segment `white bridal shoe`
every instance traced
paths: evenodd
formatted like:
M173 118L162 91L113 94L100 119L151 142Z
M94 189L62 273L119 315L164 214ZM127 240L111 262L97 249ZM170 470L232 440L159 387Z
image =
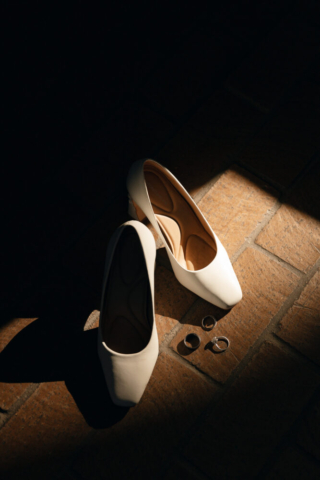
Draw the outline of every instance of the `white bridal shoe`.
M199 296L223 309L230 309L242 299L242 291L228 256L227 252L193 200L188 193L170 171L155 161L149 159L135 162L131 167L127 179L127 186L129 197L129 214L134 218L141 221L147 217L163 241L176 277L181 284Z
M135 221L128 221L117 229L111 238L107 250L98 334L98 352L105 376L110 395L115 404L123 406L132 406L138 403L148 383L158 356L159 347L154 312L154 273L156 250L153 234L142 223Z

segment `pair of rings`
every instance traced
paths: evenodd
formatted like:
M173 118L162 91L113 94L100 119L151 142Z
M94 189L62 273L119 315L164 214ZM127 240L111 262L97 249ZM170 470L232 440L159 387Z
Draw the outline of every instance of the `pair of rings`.
M216 347L220 353L226 351L229 347L230 343L228 338L223 336L218 337L213 337L209 343L211 343L213 347ZM184 340L184 344L188 349L192 350L196 350L200 346L201 340L197 334L193 333L188 333ZM210 331L214 328L218 321L211 315L206 315L208 316L203 317L201 322L202 328L206 331ZM227 345L223 348L219 347L219 342L223 342Z

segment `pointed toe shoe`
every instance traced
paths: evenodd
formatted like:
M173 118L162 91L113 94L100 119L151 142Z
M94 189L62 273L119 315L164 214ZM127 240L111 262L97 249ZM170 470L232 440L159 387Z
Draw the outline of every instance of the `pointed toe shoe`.
M113 235L108 245L103 284L99 327L98 332L98 352L111 398L115 404L122 406L134 406L140 401L151 375L157 359L159 350L154 311L154 273L156 249L153 235L142 223L135 221L129 221L118 228Z
M142 221L146 216L151 223L163 242L176 277L181 284L209 302L223 309L230 309L240 301L242 296L241 288L229 258L227 252L192 198L172 173L157 162L149 159L135 162L131 167L127 179L127 185L129 200L129 213L134 219Z

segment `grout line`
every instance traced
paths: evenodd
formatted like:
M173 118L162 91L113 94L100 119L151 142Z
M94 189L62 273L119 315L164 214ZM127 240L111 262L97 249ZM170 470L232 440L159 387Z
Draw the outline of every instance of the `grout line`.
M305 365L310 369L320 376L320 366L315 363L309 358L302 353L288 342L278 336L276 331L272 331L266 336L266 340L268 340L276 345L286 353L292 357L299 361ZM278 330L278 324L274 328Z
M257 226L245 240L244 242L235 254L232 255L231 260L233 264L247 247L254 244L254 241L263 228L269 223L272 218L276 213L281 206L281 202L277 199L275 203L264 215L264 216L260 222L258 222Z
M302 454L303 454L308 457L309 460L313 461L314 464L318 465L319 468L320 466L320 460L319 460L311 453L302 446L304 445L302 445L297 442L296 441L295 446ZM318 391L318 395L320 394L320 391ZM318 399L320 397L317 397L317 398ZM309 403L308 406L309 408Z
M250 348L244 358L242 359L223 385L217 382L192 365L169 347L169 344L176 334L182 327L192 313L192 311L196 306L200 299L196 300L182 319L178 325L174 327L171 331L165 338L161 345L161 351L168 353L174 354L173 356L190 369L202 376L202 378L214 385L219 386L218 395L215 396L215 400L219 401L220 397L227 391L236 379L246 367L254 355L259 351L262 344L266 341L271 341L275 343L300 361L302 359L305 363L319 374L319 367L313 364L313 362L305 357L293 347L286 345L284 347L284 342L275 337L274 329L276 329L280 320L300 296L303 290L320 266L320 259L308 273L304 275L300 272L300 277L297 286L294 290L288 297L266 327L262 333Z
M225 385L229 385L229 378L237 376L237 372L241 372L245 368L252 358L259 350L261 346L265 341L272 340L274 343L274 331L285 314L291 308L294 303L300 296L306 285L320 266L320 258L312 269L305 275L300 278L296 287L293 292L289 295L276 314L275 314L261 334L250 348L245 356L226 381ZM297 360L305 359L306 357L299 353L292 347L290 347L291 355L294 355ZM306 361L310 367L315 368L313 362L309 359L304 361ZM290 351L285 347L287 352ZM316 370L319 374L319 369ZM283 345L281 341L281 348Z
M267 211L263 218L252 232L246 239L239 249L231 256L231 262L234 263L247 248L250 247L261 252L262 253L278 263L296 275L300 277L304 275L305 273L284 260L255 242L255 241L259 234L263 229L270 221L276 213L280 208L282 204L278 199L272 208Z
M169 346L171 342L178 332L182 329L184 325L189 323L188 322L189 318L191 317L201 301L200 297L197 297L193 303L187 311L177 323L170 331L171 332L166 333L164 338L160 346L164 348L169 347Z
M219 388L222 388L222 384L203 371L198 367L192 364L185 358L176 352L170 345L172 341L184 325L188 324L188 319L192 316L198 305L201 301L200 297L198 297L186 313L174 327L165 336L159 348L159 355L163 352L173 357L190 370L201 377L205 381Z
M300 278L299 285L301 285L300 289L295 289L280 309L283 315L300 295L303 288L306 282L304 273L254 242L258 235L274 216L281 206L280 200L276 200L273 206L267 211L262 219L235 254L230 258L233 264L247 248L253 248L261 252ZM171 350L169 346L173 339L187 321L200 300L197 299L180 321L165 337L161 345L161 351L169 351ZM206 380L208 376L184 359L183 358L183 363L193 370L193 371L204 375ZM256 350L260 348L263 340L261 340L257 347L251 346L250 351L252 348L252 356ZM245 367L248 362L243 363L244 359L243 358L239 364L241 364ZM222 172L216 179L216 182L223 174ZM175 352L175 356L177 356L181 359L180 355ZM278 317L276 313L276 319L272 324L277 321ZM262 334L267 331L268 327L266 328ZM162 261L162 265L167 267ZM205 195L205 191L201 198ZM234 370L238 371L238 367ZM212 381L211 377L208 378ZM197 200L198 203L201 200Z
M181 356L171 348L167 347L161 350L161 352L165 353L173 358L190 370L194 373L196 373L202 380L211 385L216 387L217 389L221 389L222 387L220 383L219 383L203 372L195 366L189 363L186 359Z
M239 158L239 155L245 147L243 147L238 154L230 156L237 165L241 168L247 171L264 182L268 183L271 186L280 192L280 197L282 202L286 202L285 201L291 193L307 174L310 169L319 161L319 152L317 151L312 155L289 185L285 186L275 181L269 177L245 162ZM249 145L254 136L254 135L246 142L245 146ZM255 133L259 133L260 129Z
M189 441L190 437L194 436L198 433L208 416L212 414L213 407L217 405L233 383L233 379L236 376L231 374L228 379L224 385L216 384L211 378L211 384L217 387L213 400L208 404L198 416L193 423L189 429L188 436L185 436L182 440L178 452L181 456L185 459L183 452ZM204 472L201 471L201 474L204 475ZM204 379L207 380L207 377Z
M254 137L257 134L261 131L265 124L266 123L264 123L259 130L258 129L248 142L246 142L244 147L240 150L237 156L234 157L234 162L241 168L247 171L259 179L266 183L267 183L282 194L286 193L286 187L275 181L250 165L248 165L245 161L241 160L240 159L238 155L245 149L247 145L249 145L251 141Z
M209 480L209 476L208 478L204 473L197 469L198 468L187 459L183 456L178 454L177 456L171 456L171 457L166 463L165 467L162 471L163 474L161 478L166 478L166 474L170 471L171 467L177 466L181 468L181 467L188 471L192 477L193 478L197 478L200 480Z
M188 319L192 316L199 303L202 300L198 297L185 314L170 331L165 336L159 348L159 354L164 353L168 354L173 357L190 370L197 374L204 380L212 385L214 385L219 388L221 388L221 384L213 379L199 368L191 364L188 360L181 356L170 347L171 342L184 325L188 323Z
M305 273L292 265L288 263L273 253L267 250L263 247L256 243L251 242L247 245L254 249L259 251L274 261L280 264L287 269L299 277L302 277Z
M256 478L263 479L269 478L267 476L279 459L285 450L291 447L299 451L309 458L314 464L320 465L320 461L309 452L305 450L303 446L298 443L297 437L302 423L307 417L308 413L316 407L319 401L320 387L318 387L313 393L291 425L280 439L260 470Z
M234 264L245 250L248 248L249 244L249 243L245 241L242 245L238 250L236 253L234 253L230 259L231 263Z
M287 189L287 194L290 194L299 184L307 175L310 170L315 166L320 159L320 154L318 150L310 159L305 165L299 173L294 179Z
M22 406L33 394L39 387L41 383L34 383L30 385L27 388L8 410L6 414L1 414L0 419L0 429L4 427L10 420L19 410Z
M188 438L183 439L179 451L182 456L182 452L187 445L190 437L197 434L208 416L212 414L213 406L217 407L223 400L224 395L230 390L235 382L245 369L251 361L253 356L260 350L261 344L266 340L264 339L260 342L256 341L253 347L251 347L248 353L242 360L236 368L231 374L223 386L215 392L214 398L198 417L196 422L190 427L189 432ZM310 401L305 407L303 411L308 411ZM290 355L295 357L295 353L290 348ZM310 366L310 363L304 359L304 362Z

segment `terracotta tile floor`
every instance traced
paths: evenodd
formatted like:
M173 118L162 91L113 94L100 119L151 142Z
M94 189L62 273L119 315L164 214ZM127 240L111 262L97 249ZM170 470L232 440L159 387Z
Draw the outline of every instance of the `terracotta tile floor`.
M137 12L130 2L113 14L112 21L85 27L85 13L80 11L75 34L81 43L77 52L68 38L55 56L56 40L49 31L47 43L36 40L47 33L35 20L33 37L18 36L12 72L25 71L24 88L12 81L13 103L6 130L12 156L7 167L1 260L3 276L0 333L0 479L205 479L213 478L320 479L320 92L319 62L320 28L318 2L264 1L227 1L215 8L206 0L198 2L197 12L186 7L176 14L164 5ZM154 157L174 172L191 193L228 251L243 290L243 300L230 311L221 311L182 287L175 278L159 238L155 276L156 319L160 344L160 356L140 404L130 409L115 407L111 402L96 351L100 293L106 247L114 229L128 219L125 177L130 163L140 157ZM206 347L212 335L201 330L201 317L213 313L219 320L214 332L230 338L230 350L218 356ZM183 337L192 330L202 337L201 347L190 354L183 345ZM60 28L62 37L68 30L68 22ZM30 49L34 52L33 64L26 54Z

